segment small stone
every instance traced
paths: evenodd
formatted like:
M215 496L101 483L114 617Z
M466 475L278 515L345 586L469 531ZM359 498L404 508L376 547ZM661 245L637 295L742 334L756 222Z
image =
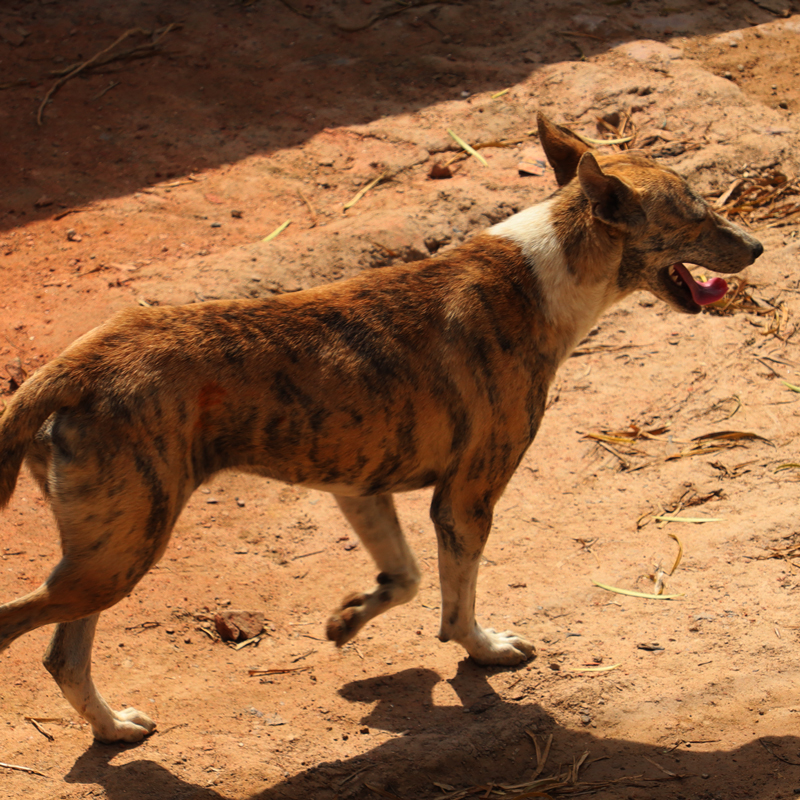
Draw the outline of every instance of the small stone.
M265 617L262 613L234 610L217 613L214 620L216 629L223 641L242 641L254 638L264 630Z

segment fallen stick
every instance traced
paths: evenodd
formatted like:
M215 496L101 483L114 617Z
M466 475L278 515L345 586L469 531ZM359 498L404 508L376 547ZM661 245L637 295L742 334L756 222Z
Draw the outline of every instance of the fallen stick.
M25 719L31 723L36 729L39 732L47 739L52 742L56 738L42 727L37 719L30 717L25 717Z
M27 767L0 762L0 768L16 771L20 771L25 773L39 776L47 778L50 776Z
M69 72L57 80L48 91L39 107L37 115L37 123L40 127L43 123L43 113L47 104L56 91L69 80L77 75L88 67L94 64L128 37L134 34L139 33L146 35L151 33L140 28L133 28L126 31L112 44L96 54L91 58L77 66ZM171 23L152 41L151 46L155 46L175 25Z

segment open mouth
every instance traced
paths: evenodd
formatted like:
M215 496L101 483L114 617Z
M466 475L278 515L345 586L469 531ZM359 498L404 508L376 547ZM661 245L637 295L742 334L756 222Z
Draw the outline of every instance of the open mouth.
M674 288L678 290L684 304L688 306L694 304L698 306L704 306L716 302L724 297L728 289L728 285L722 278L716 277L704 282L699 282L695 280L687 268L681 263L675 263L667 269L668 278Z

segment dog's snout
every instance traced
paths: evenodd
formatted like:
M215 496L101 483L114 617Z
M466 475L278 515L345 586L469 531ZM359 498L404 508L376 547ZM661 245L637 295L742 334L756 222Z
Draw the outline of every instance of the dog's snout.
M755 260L763 254L764 250L763 246L760 241L756 240L751 249L752 253L753 260Z

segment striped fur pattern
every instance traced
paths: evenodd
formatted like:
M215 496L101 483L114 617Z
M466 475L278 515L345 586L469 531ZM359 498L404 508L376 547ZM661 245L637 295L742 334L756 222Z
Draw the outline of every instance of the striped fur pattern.
M92 642L99 613L125 597L163 554L176 521L191 494L215 473L232 468L331 492L376 563L376 585L346 597L328 620L327 634L338 646L350 640L369 620L415 595L421 576L394 512L393 493L431 486L431 518L437 535L442 602L440 640L458 642L480 664L515 664L532 657L534 645L520 634L483 629L474 614L477 567L492 524L493 508L536 433L555 371L608 306L636 289L647 289L681 311L695 313L701 308L671 265L686 260L724 272L736 272L761 253L759 242L715 214L678 175L637 153L598 156L573 133L540 117L540 138L562 188L551 198L500 223L448 253L421 262L371 271L351 280L266 300L217 301L178 307L129 309L83 336L21 387L0 419L0 507L8 503L25 460L54 511L64 557L39 589L0 607L0 650L36 626L57 623L44 663L64 693L101 741L138 741L154 730L155 723L138 710L113 711L94 688L90 669Z

